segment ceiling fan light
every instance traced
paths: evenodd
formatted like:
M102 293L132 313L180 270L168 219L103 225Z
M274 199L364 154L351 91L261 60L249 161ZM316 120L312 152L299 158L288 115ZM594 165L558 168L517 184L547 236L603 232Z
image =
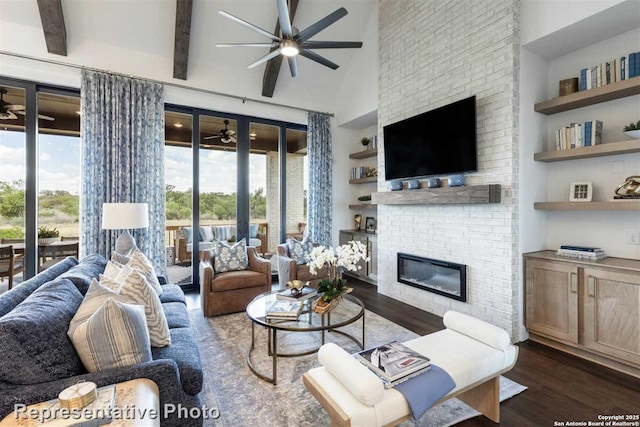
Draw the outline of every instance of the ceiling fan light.
M291 57L295 56L299 53L299 49L297 43L292 40L283 40L280 47L282 55L289 57Z

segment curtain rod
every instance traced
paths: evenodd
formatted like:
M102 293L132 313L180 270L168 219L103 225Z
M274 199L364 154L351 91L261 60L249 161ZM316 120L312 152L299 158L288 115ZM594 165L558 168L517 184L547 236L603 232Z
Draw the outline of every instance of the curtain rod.
M236 95L181 84L134 76L134 75L95 68L83 66L76 64L41 58L10 52L0 50L0 54L3 55L40 62L77 69L105 73L144 80L151 82L173 87L194 91L203 92L208 94L240 100L244 103L250 102L277 107L286 108L300 111L327 114L332 117L336 117L334 113L323 112L289 105Z

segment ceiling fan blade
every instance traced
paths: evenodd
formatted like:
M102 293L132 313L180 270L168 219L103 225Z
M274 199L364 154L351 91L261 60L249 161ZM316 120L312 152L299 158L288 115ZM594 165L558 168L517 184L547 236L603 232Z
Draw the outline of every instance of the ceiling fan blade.
M280 38L275 36L267 31L237 17L224 11L219 11L219 14L240 24L274 41L280 42Z
M351 48L361 48L363 44L362 42L335 41L306 41L301 44L301 48L310 49L328 49Z
M335 70L340 66L319 55L309 50L304 49L300 51L300 55L301 55L313 61L317 62L330 68Z
M287 0L277 0L278 15L279 19L280 28L283 38L293 38L292 27L288 8L287 4Z
M229 138L232 143L237 143L237 138L232 136L232 137Z
M222 136L220 135L214 135L212 136L208 136L203 138L204 140L208 140L213 139L222 138Z
M298 69L297 60L295 56L293 57L287 57L290 70L291 76L295 78L298 74Z
M25 110L26 107L23 105L12 104L7 106L7 110Z
M41 114L38 114L38 118L45 120L51 121L55 121L55 118L53 117ZM16 110L12 111L8 111L11 113L14 113L26 116L26 115L25 111L21 110Z
M216 44L216 47L265 47L270 48L275 44L271 43L227 43L225 44Z
M280 47L259 59L248 66L247 68L251 69L279 55L281 51Z
M4 113L1 113L0 116L0 120L16 120L18 117L11 111L9 110Z
M236 131L229 129L226 131L228 136L232 136L236 134Z
M337 10L313 24L299 33L295 38L297 41L302 42L307 40L323 30L337 21L348 14L348 12L343 6Z

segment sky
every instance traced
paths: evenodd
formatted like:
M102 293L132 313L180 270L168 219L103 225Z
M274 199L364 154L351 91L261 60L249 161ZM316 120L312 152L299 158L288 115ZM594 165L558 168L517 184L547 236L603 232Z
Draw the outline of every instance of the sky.
M75 137L48 135L39 135L39 190L65 190L72 194L79 194L80 188L80 139ZM12 181L20 179L25 180L26 176L26 166L25 133L5 131L0 130L0 181Z
M80 194L80 139L76 137L48 135L39 135L39 190L65 190L72 194ZM237 187L237 178L236 153L208 150L201 150L200 181L200 192L220 192L228 194L235 192ZM0 181L24 180L26 175L25 156L25 133L0 131ZM165 151L165 184L175 185L176 190L183 191L191 188L191 149L166 146ZM250 154L250 192L254 192L258 187L266 188L266 155Z

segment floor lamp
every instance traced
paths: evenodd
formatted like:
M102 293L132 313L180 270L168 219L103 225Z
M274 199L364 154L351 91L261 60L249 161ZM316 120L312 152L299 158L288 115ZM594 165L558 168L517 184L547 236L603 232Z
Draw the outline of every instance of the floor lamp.
M129 232L129 229L135 229L148 228L149 224L148 207L148 203L104 203L102 213L102 229L109 230L124 230L118 238L116 242L115 250L117 253L126 255L133 249L137 248L135 240Z

